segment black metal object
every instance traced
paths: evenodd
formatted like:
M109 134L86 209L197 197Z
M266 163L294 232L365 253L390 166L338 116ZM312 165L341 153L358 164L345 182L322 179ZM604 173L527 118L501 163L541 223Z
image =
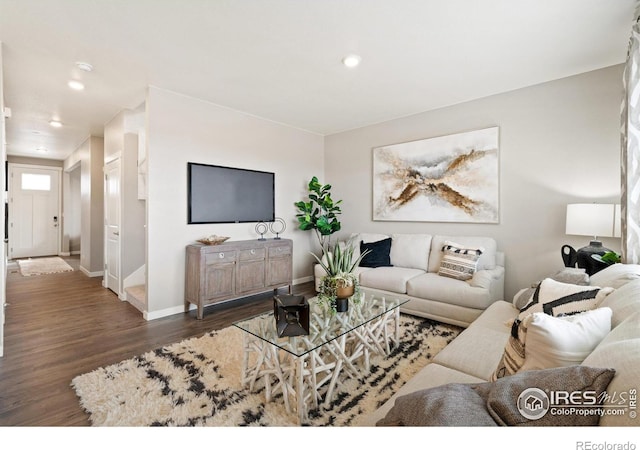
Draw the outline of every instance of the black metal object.
M279 337L289 337L309 334L309 305L305 297L301 295L276 295L274 298L274 316L276 323L277 332Z
M577 261L577 253L575 249L569 245L563 245L561 248L561 254L566 268L567 267L576 267Z

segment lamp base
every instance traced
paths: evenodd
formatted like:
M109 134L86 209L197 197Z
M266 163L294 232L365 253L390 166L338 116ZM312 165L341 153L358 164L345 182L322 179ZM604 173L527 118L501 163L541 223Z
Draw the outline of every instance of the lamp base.
M581 248L577 250L576 255L577 266L584 269L589 276L607 267L607 264L596 260L591 256L595 254L602 255L611 251L610 249L603 247L602 242L596 240L592 240L589 245Z

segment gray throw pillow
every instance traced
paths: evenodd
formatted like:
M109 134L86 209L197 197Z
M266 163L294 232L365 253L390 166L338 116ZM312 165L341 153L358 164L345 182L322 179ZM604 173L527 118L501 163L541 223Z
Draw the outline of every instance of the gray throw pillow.
M526 371L494 381L488 396L487 405L489 412L499 425L508 426L595 426L599 424L600 416L596 414L554 414L549 410L541 417L534 420L524 417L518 408L518 400L523 391L532 388L536 388L545 393L563 391L570 393L576 392L581 393L588 391L593 391L599 400L593 409L602 404L602 395L615 375L615 370L611 369L582 366L567 367L539 370ZM522 401L527 401L524 395Z
M394 405L383 419L379 420L375 425L379 426L496 426L496 423L487 409L487 396L489 392L489 383L468 384L452 383L434 388L414 392L397 398Z
M552 391L564 391L570 393L592 391L598 400L593 408L602 405L602 396L615 374L615 370L611 369L582 366L565 367L523 372L491 382L470 384L452 383L414 392L397 398L394 405L383 419L377 422L376 426L571 426L598 426L600 415L554 414L549 408L545 414L544 405L537 411L531 406L532 410L540 412L541 416L534 419L525 417L519 408L519 397L526 391L520 400L520 406L527 402L529 390L534 388L539 391L533 394L533 400L538 401L536 394L546 395Z

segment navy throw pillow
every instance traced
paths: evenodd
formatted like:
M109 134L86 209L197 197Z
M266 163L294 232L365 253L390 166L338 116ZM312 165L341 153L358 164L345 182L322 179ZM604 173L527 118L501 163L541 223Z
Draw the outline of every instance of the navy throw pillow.
M360 242L360 252L362 253L366 250L370 250L370 253L364 256L359 265L362 267L389 267L393 265L390 262L390 251L392 242L392 238L388 238L380 241L368 243Z

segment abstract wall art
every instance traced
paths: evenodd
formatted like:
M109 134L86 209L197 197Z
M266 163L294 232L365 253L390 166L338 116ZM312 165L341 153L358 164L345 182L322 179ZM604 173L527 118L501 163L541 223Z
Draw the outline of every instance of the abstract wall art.
M499 223L499 127L478 130L373 148L373 220L480 223Z

